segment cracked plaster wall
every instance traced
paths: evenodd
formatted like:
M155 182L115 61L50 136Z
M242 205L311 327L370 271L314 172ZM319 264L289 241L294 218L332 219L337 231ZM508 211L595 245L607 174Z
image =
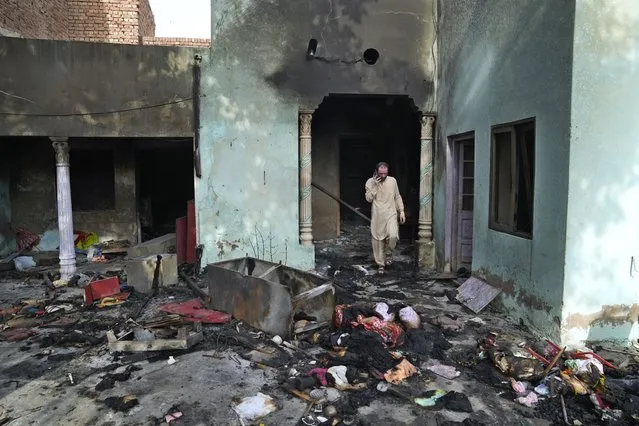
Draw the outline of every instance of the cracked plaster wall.
M269 0L212 0L212 61L203 63L203 90L201 143L202 179L196 183L199 243L204 244L203 263L211 262L251 254L305 269L314 268L314 249L299 245L298 162L298 112L302 109L315 109L328 93L409 95L422 110L434 111L434 73L435 65L434 0L421 0L399 3L392 0ZM380 58L376 65L343 63L355 60L369 47L380 51ZM305 55L310 37L319 40L316 55L328 59L307 61ZM220 245L229 249L219 250Z
M508 313L516 319L521 318L552 338L559 338L562 309L564 270L570 129L571 73L574 15L574 1L562 0L491 1L469 0L438 1L439 53L438 111L434 187L434 221L439 263L450 262L450 253L445 251L446 222L446 174L449 157L447 137L471 131L475 131L475 192L472 272L503 289L501 300ZM534 209L534 234L531 240L488 229L490 167L490 130L493 125L529 118L536 117L536 145Z
M571 138L568 202L568 223L566 236L565 287L562 338L567 344L577 344L583 341L613 340L626 343L639 337L639 266L635 263L639 254L639 124L637 118L639 107L639 4L633 0L618 0L603 2L592 0L577 1L575 21Z

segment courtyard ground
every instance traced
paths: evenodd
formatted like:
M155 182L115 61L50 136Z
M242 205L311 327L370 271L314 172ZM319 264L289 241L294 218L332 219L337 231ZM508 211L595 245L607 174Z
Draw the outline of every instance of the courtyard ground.
M494 359L530 359L525 348L548 357L546 340L501 315L495 302L476 315L453 298L464 278L436 279L416 270L411 246L401 246L395 262L384 277L374 274L366 227L348 227L342 238L316 244L317 273L334 281L337 305L365 310L383 301L393 311L410 306L420 317L418 329L403 329L403 340L393 348L386 348L373 339L370 348L355 345L355 338L372 337L356 327L349 330L326 326L300 336L289 346L276 345L270 336L235 319L220 325L203 324L204 340L187 350L128 353L109 351L105 335L108 330L123 331L168 316L158 309L164 304L191 301L195 295L185 284L164 288L135 316L147 297L133 293L124 304L105 308L84 307L82 287L60 288L46 306L63 306L57 312L11 315L10 309L29 300L46 299L40 272L8 273L0 278L0 300L5 329L0 344L0 425L154 425L169 422L176 425L230 425L251 424L251 420L241 419L234 408L240 400L261 394L271 397L276 410L253 423L270 425L327 424L398 425L540 425L565 423L561 399L565 401L568 425L631 424L637 417L637 351L633 348L596 348L598 353L618 368L605 368L604 385L589 385L584 395L554 377L562 374L556 369L540 379L525 380L525 373L513 367L509 378L498 369ZM313 390L340 387L333 378L322 388L319 380L307 387L297 385L313 369L340 365L336 356L343 356L348 385L359 389L337 391L330 399L308 404ZM415 367L416 373L393 384L376 375L390 353ZM118 262L81 266L80 272L118 275L122 265ZM335 342L339 339L351 338L348 363ZM533 394L536 401L530 408L515 400ZM532 390L542 382L550 395ZM593 395L603 395L603 404L594 403ZM565 372L567 358L558 356ZM203 274L198 284L206 291ZM446 378L430 370L445 371Z

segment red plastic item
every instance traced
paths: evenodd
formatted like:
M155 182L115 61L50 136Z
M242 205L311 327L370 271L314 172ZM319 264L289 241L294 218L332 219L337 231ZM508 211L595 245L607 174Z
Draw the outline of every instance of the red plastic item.
M85 289L84 300L86 305L90 305L97 301L101 300L102 298L115 295L120 293L119 279L116 277L111 277L109 278L93 282L86 286Z
M187 202L187 223L186 246L186 262L190 264L195 263L196 259L196 224L195 205L193 200Z
M387 347L392 348L398 345L403 333L402 327L398 323L384 321L377 317L365 317L361 314L356 317L355 321L351 321L350 326L355 328L360 326L367 330L375 332L380 336ZM337 305L334 310L333 321L335 327L340 328L344 319L343 310L348 306L344 305Z
M218 311L209 310L203 307L199 299L195 299L182 303L171 303L160 306L159 310L166 312L180 315L185 317L184 319L188 321L195 322L210 323L217 324L226 323L230 321L232 317L230 314Z
M178 265L183 265L186 261L186 248L187 226L187 216L176 219L176 247L177 261Z
M539 354L529 347L527 347L526 350L534 357L543 363L547 365L550 364L550 361L549 361L545 358Z

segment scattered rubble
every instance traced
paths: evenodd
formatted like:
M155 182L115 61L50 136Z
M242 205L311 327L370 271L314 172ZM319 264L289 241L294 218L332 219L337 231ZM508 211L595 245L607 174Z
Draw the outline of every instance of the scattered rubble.
M120 411L125 412L138 405L138 400L135 396L131 395L127 395L120 397L109 397L104 400L104 403L110 408L116 411Z
M124 261L89 262L61 287L54 269L38 266L25 271L6 271L0 280L2 289L0 345L7 354L0 378L4 383L0 405L12 408L0 416L15 419L23 412L32 420L46 411L23 395L50 398L38 385L57 389L49 404L70 403L69 409L83 405L108 411L116 423L141 423L146 419L177 425L199 423L332 425L345 424L422 424L425 417L439 424L636 424L639 418L639 349L597 346L572 351L512 326L489 309L468 309L457 300L460 282L452 278L431 279L415 269L410 256L400 254L385 276L374 275L365 255L354 254L347 238L318 246L318 271L325 271L323 276L248 257L209 267L200 275L188 264L175 271L180 283L159 285L158 265L162 265L165 247L155 254L151 284L144 292L127 273ZM76 417L76 424L103 422L99 420ZM87 235L80 244L94 246L93 236ZM36 239L25 237L24 247L37 245ZM276 315L265 313L263 307L278 308ZM274 291L279 296L259 301ZM256 307L253 313L236 307ZM62 416L48 423L66 421Z

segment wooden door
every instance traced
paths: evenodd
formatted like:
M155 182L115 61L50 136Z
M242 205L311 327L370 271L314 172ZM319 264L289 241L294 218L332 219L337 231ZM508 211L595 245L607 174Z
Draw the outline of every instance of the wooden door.
M472 263L473 218L474 196L474 139L466 139L459 141L457 149L457 173L458 177L457 182L456 217L457 221L456 238L456 252L457 268L463 267L470 271Z

